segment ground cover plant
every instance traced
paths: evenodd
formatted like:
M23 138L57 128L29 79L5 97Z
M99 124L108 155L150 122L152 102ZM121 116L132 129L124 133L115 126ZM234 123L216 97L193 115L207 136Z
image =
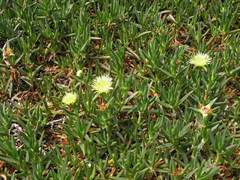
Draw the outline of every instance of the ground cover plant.
M62 179L111 179L115 180L166 179L178 180L187 179L203 180L214 179L239 179L240 163L239 157L240 135L240 100L239 96L240 84L239 72L240 46L240 1L232 0L224 2L216 0L154 0L150 1L132 0L95 0L91 1L83 0L32 0L0 0L0 46L1 50L0 71L0 178L5 179Z

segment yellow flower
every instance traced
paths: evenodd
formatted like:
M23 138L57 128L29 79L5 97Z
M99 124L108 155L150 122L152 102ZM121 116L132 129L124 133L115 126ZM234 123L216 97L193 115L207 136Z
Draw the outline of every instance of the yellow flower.
M67 95L66 93L62 99L62 102L68 105L73 104L76 102L77 98L77 94L75 93L67 93Z
M196 65L194 66L198 66L202 67L210 63L211 59L208 54L199 53L193 57L190 61L190 63Z
M113 78L109 77L109 75L104 75L106 76L100 76L96 78L93 82L92 86L93 90L97 91L99 93L105 93L109 92L109 90L113 88L111 87L112 83L112 79Z

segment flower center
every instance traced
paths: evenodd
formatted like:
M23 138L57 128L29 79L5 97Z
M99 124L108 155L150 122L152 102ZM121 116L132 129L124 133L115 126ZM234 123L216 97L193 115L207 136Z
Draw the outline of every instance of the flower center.
M203 66L207 64L207 61L205 57L203 56L197 56L195 59L195 64L199 66Z

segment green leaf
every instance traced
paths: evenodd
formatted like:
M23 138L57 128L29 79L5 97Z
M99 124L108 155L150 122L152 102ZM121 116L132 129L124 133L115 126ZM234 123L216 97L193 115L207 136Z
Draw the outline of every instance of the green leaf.
M236 143L236 146L231 147L231 148L226 151L219 154L221 156L229 155L233 153L235 150L236 152L237 145Z
M240 70L240 66L238 66L238 67L231 71L230 70L230 75L232 75L239 70Z
M213 167L215 168L211 168L206 175L203 175L205 176L197 180L207 180L212 177L219 171L220 167Z
M9 158L0 156L0 160L10 163L16 163L14 160Z
M240 32L240 29L235 29L237 30L230 31L225 34L233 34L239 32Z
M167 108L172 108L170 109L174 108L170 105L161 101L157 99L155 99L156 102L163 106Z
M192 176L198 169L197 167L196 169L192 170L188 175L184 177L185 180L189 180Z
M110 179L119 180L129 180L127 178L117 177L110 177Z
M128 103L128 102L138 94L138 91L136 92L130 96L126 99L125 98L124 104Z
M137 37L136 35L136 39L140 37L146 35L144 34L149 34L153 32L151 31L147 31L142 33L140 33Z
M193 91L194 93L194 90L193 90L188 93L182 98L180 100L178 104L178 106L184 102L190 95Z
M172 75L168 72L160 68L158 68L161 72L162 70L162 72L170 77L172 77Z
M42 66L41 64L33 73L32 77L35 77L36 75L40 70Z

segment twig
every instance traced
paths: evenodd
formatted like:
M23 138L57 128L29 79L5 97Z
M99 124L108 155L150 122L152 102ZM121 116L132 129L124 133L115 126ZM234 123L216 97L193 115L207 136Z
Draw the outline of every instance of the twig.
M47 123L46 125L51 125L51 129L53 129L53 125L56 123L63 121L65 121L65 117L63 117L63 118L55 120L52 121Z
M2 49L3 50L2 57L3 55L3 60L6 60L6 57L4 57L4 52L8 41L9 42L14 41L18 38L20 37L23 32L24 31L20 31L18 35L15 37L5 42L5 43Z
M15 41L16 39L20 37L23 32L24 31L20 31L18 35L15 37L9 40L8 41L8 42ZM2 48L2 49L6 49L5 48L7 44L7 40Z

